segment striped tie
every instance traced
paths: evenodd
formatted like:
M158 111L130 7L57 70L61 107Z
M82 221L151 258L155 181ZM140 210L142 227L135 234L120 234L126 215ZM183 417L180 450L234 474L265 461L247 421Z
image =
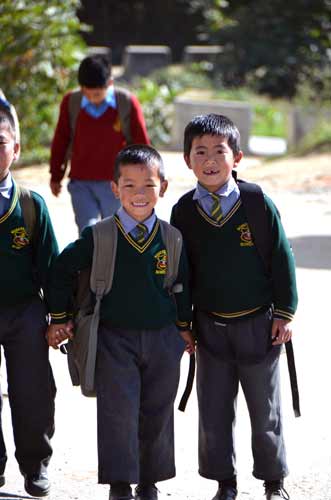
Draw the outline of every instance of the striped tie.
M217 222L218 222L222 219L223 215L219 196L213 193L210 193L210 197L211 196L213 200L213 204L211 210L211 217Z
M148 229L145 224L140 223L136 225L136 229L137 231L135 239L138 244L141 245L145 242L145 240L148 234Z

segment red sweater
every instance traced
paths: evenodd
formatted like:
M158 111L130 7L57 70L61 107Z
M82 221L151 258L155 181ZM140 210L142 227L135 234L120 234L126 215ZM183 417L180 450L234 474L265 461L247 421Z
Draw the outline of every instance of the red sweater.
M80 110L77 119L71 158L70 178L84 180L112 180L114 164L117 153L127 144L125 138L121 130L118 110L110 107L97 119L90 116L84 109ZM64 96L61 104L59 117L51 147L51 156L50 163L51 181L58 182L62 180L65 172L63 167L65 156L70 139L70 127L68 105L70 92ZM131 122L131 134L133 143L144 144L150 144L141 107L136 97L132 95Z

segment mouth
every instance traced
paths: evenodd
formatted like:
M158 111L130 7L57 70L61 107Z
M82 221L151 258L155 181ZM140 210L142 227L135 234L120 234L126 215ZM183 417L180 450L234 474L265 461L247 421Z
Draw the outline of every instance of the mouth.
M148 204L148 202L132 202L132 206L136 208L143 208L147 206Z
M219 174L219 170L207 169L209 170L205 170L203 171L204 175L211 176Z

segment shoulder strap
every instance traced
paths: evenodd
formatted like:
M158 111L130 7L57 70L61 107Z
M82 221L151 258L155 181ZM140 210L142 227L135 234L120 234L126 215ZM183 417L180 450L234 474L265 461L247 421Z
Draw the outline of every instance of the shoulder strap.
M91 290L96 294L96 300L109 292L111 288L113 280L115 262L117 245L117 229L114 217L108 217L95 224L92 229L93 233L94 246L92 268L91 270L90 283Z
M70 128L70 140L65 156L65 166L66 166L71 156L74 137L76 126L77 119L80 109L81 102L82 98L82 94L80 90L76 90L70 93L68 104L68 109Z
M119 117L122 131L126 139L127 145L132 144L131 125L131 110L132 106L131 97L131 93L126 89L119 87L115 87L115 96L118 108Z
M177 277L179 264L182 248L182 236L179 230L166 222L159 219L162 238L165 244L167 251L168 256L167 269L166 274L164 282L164 287L170 289L175 281ZM175 293L180 290L173 290Z
M244 209L246 213L249 227L251 231L253 239L259 254L263 261L266 270L270 273L271 259L271 234L269 222L267 216L266 208L263 191L259 185L238 179L237 182Z
M24 221L26 225L27 231L30 238L31 242L34 242L35 238L36 214L36 207L30 190L21 186L17 186L19 201L22 209Z

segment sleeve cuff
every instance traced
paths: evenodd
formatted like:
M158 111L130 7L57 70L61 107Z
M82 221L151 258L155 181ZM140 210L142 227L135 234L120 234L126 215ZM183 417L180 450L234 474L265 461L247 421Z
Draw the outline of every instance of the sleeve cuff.
M275 308L273 315L274 318L277 319L283 319L288 320L290 321L294 319L294 313L281 309L277 308Z

